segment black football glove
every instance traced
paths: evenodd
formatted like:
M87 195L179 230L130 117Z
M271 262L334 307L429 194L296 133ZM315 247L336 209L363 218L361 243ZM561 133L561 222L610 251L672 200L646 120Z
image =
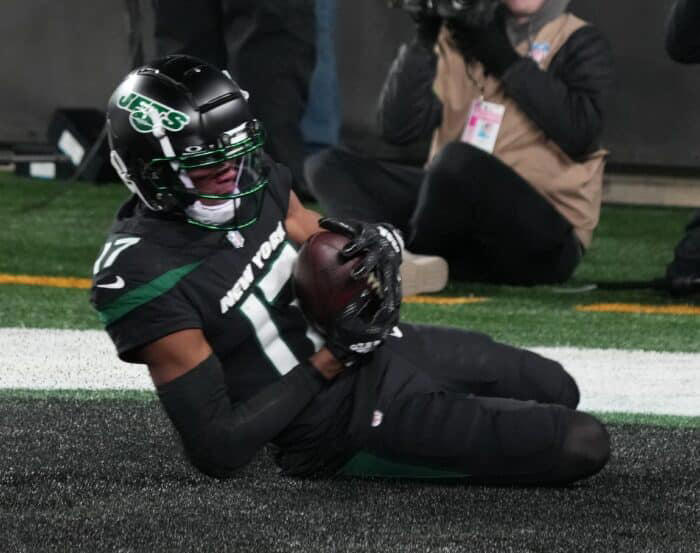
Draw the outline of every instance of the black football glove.
M337 219L325 218L319 221L320 226L326 230L347 236L350 240L339 254L346 259L363 256L361 261L351 274L352 279L368 281L369 287L358 299L350 303L327 330L327 345L337 358L343 360L372 351L378 347L398 322L402 295L401 290L400 266L403 247L403 241L397 230L389 223L371 224L353 220L343 221Z
M518 60L520 56L513 47L507 34L502 10L500 10L489 24L483 27L468 27L456 19L451 19L446 24L455 44L467 63L475 59L482 63L487 74L491 74L500 78L510 66Z
M402 297L401 288L400 267L402 259L403 240L399 232L389 223L372 224L353 220L342 221L338 219L324 218L319 221L320 226L325 229L348 237L351 241L341 250L340 255L347 260L359 256L365 256L351 274L352 278L358 280L366 279L382 300L382 307L393 311L399 309Z
M390 309L381 306L376 295L368 289L363 292L357 299L349 303L346 307L331 323L326 330L326 346L336 358L347 366L352 366L364 355L371 353L382 344L393 328L399 321L399 309Z

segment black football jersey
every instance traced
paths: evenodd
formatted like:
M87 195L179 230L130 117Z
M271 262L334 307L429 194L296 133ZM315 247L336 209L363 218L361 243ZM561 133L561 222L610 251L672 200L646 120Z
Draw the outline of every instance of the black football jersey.
M296 246L288 239L284 225L291 186L291 175L285 167L276 164L272 169L260 216L256 223L240 231L213 231L199 228L179 219L168 218L148 210L133 197L122 207L100 254L94 264L91 301L123 360L130 361L133 349L177 331L192 328L201 329L224 367L228 387L235 399L246 399L290 370L321 347L323 339L308 326L293 296L291 284L291 274L297 254Z

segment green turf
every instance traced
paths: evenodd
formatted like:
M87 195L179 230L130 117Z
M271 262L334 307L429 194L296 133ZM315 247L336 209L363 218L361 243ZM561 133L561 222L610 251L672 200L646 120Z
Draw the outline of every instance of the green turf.
M596 413L606 424L633 424L647 426L674 428L700 428L700 417L694 416L677 416L637 413L624 413L607 412L603 413Z
M96 312L89 304L89 291L84 289L70 289L35 286L11 285L0 285L0 327L60 328L65 329L95 329L102 328Z
M637 280L657 277L663 274L665 266L673 258L673 248L682 235L684 227L689 222L691 210L674 208L618 206L612 207L606 206L604 210L592 244L586 256L586 260L575 273L574 278L578 280L608 280L624 279Z
M413 304L403 306L403 319L415 322L447 324L475 329L486 333L499 340L522 346L571 346L584 347L696 352L700 350L697 334L700 321L699 316L645 315L579 312L574 309L575 305L605 301L630 301L646 303L664 304L669 301L665 298L656 298L626 294L590 294L576 298L559 296L536 290L525 293L521 290L514 291L510 290L500 291L494 288L488 302L453 306Z
M92 270L92 265L103 242L116 208L128 195L126 188L120 185L96 186L81 182L73 183L22 178L4 174L0 178L0 195L4 199L0 206L0 218L3 222L3 239L0 243L0 273L16 273L58 276L90 277Z
M408 321L457 325L486 332L501 340L520 345L563 345L700 352L700 343L697 339L700 318L696 316L640 315L576 312L575 305L603 302L629 302L660 305L680 303L664 294L648 290L618 292L598 291L570 294L555 293L555 287L541 286L532 288L453 283L440 295L476 295L490 298L487 303L456 306L405 305L402 318ZM128 193L122 185L93 186L89 184L24 179L0 174L0 193L4 199L0 207L0 216L5 223L0 249L0 273L88 277L114 213ZM567 288L600 280L641 280L662 275L691 210L647 207L605 206L592 246ZM20 285L0 285L0 327L100 328L97 318L89 306L87 291Z

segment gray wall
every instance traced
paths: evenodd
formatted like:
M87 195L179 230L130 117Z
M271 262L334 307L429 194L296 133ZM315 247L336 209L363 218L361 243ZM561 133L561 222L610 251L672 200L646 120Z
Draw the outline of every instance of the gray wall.
M3 0L0 21L0 66L2 73L0 80L0 142L45 142L49 118L56 107L96 107L104 110L108 96L116 83L130 68L129 43L129 22L124 0Z
M674 0L574 0L571 5L573 11L598 26L610 40L615 54L618 85L609 110L605 137L606 143L612 151L611 161L628 164L700 167L700 66L682 65L669 60L664 49L665 22Z

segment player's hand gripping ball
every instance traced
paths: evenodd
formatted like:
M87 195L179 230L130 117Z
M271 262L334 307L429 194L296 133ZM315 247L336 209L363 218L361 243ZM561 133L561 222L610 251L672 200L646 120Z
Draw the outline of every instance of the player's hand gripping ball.
M390 225L365 223L332 219L320 219L320 226L331 231L315 234L302 246L293 274L294 289L305 316L326 338L326 345L337 359L351 365L360 356L374 351L398 323L401 293L399 268L401 257L400 239Z

